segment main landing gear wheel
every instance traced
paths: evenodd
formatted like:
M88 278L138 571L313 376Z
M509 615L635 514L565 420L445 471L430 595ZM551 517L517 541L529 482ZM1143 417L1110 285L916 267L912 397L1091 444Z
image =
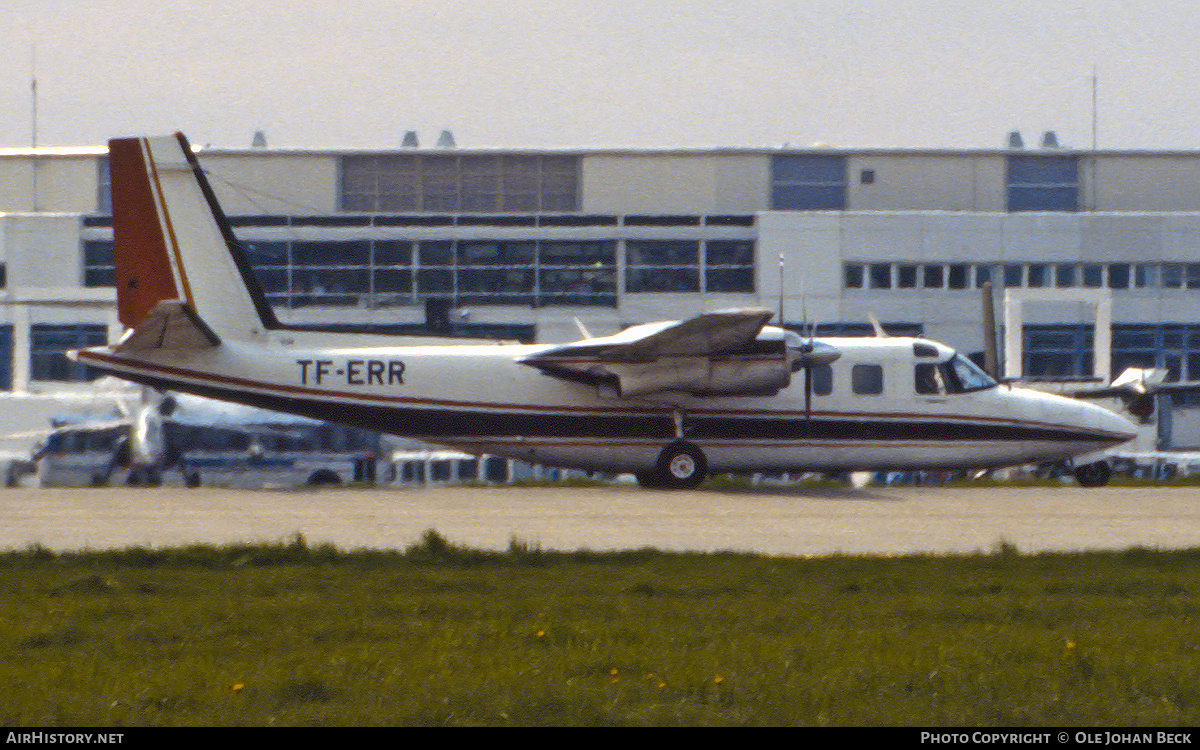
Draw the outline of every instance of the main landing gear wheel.
M1093 463L1079 466L1074 469L1074 474L1079 485L1085 487L1099 487L1107 484L1111 475L1111 468L1107 462L1103 461Z
M677 441L666 446L660 454L654 470L645 472L639 472L635 475L641 485L645 487L669 489L689 489L698 486L707 475L707 461L702 451L696 446L685 441Z

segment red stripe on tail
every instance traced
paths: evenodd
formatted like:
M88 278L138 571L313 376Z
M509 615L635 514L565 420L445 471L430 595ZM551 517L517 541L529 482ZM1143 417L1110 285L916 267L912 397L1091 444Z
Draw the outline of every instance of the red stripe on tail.
M127 327L135 327L157 303L163 300L179 299L163 233L150 176L142 151L141 138L109 140L110 168L112 192L115 274L120 322Z

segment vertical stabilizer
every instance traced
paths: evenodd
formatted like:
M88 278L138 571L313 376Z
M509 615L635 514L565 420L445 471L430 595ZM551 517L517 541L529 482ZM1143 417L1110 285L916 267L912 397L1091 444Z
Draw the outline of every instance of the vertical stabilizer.
M221 337L243 339L279 325L235 238L209 184L183 134L162 137L117 139L109 142L113 203L114 250L120 321L127 327L136 327L161 300L178 300L184 303Z

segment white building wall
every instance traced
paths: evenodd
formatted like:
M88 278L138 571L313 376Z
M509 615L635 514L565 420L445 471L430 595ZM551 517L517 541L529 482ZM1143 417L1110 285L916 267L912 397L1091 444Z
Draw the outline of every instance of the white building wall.
M286 156L249 153L201 153L199 157L207 171L215 193L227 215L283 214L299 215L336 213L339 209L338 198L340 188L337 156L331 155L292 154Z

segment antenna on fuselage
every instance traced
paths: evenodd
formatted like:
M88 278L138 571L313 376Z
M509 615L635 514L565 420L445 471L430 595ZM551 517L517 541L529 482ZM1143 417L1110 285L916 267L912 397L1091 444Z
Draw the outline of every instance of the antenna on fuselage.
M779 253L779 302L778 317L780 329L785 327L784 308L784 266L785 257L783 253Z
M872 312L868 312L867 314L875 333L875 337L880 338L888 338L889 336L877 318Z

